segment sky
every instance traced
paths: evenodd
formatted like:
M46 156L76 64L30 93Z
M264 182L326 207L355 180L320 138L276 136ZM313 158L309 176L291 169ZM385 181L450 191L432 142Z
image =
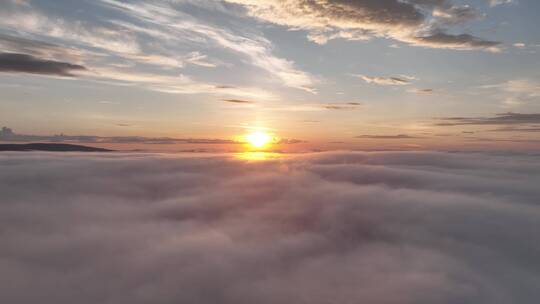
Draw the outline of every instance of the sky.
M276 138L276 147L283 150L382 149L480 150L537 150L540 146L540 23L540 2L531 0L478 0L474 1L430 0L259 0L170 0L134 1L96 0L66 1L0 0L0 115L0 141L65 141L84 142L125 148L145 144L153 149L195 149L233 149L242 135L256 130L265 132Z

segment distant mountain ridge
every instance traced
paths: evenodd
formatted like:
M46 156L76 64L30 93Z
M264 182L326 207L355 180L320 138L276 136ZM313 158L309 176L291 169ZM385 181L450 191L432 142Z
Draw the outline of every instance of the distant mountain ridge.
M0 144L0 152L5 151L39 151L62 152L110 152L114 150L80 145L67 144L47 143L30 143L28 144Z

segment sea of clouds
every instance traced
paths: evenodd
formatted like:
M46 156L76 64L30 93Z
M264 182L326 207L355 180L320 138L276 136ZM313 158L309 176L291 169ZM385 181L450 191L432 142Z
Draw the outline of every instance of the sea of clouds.
M57 154L37 153L0 153L0 303L87 304L191 303L200 304L372 303L376 304L429 303L481 304L538 303L540 295L540 155L507 155L428 152L338 152L298 155L264 161L242 160L229 155L99 154Z

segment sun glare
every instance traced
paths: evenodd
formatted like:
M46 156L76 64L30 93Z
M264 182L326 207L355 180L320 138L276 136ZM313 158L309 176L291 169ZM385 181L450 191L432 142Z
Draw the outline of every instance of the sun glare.
M272 139L272 138L269 134L262 132L257 131L259 132L253 132L245 136L245 139L252 147L257 149L261 149L265 147L271 143Z

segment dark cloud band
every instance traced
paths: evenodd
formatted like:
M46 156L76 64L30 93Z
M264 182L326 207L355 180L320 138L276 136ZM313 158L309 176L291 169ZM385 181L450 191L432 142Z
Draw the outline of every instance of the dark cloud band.
M530 113L526 114L522 113L516 113L510 112L508 113L503 113L497 114L492 117L453 117L441 118L435 125L442 126L452 126L475 125L533 125L540 124L540 113Z
M0 72L28 73L33 74L55 75L60 76L67 76L71 77L75 76L74 72L83 71L87 69L84 66L65 62L41 59L27 54L11 53L0 53Z
M420 137L404 134L399 134L397 135L362 135L356 136L356 138L369 139L417 139L422 137Z

